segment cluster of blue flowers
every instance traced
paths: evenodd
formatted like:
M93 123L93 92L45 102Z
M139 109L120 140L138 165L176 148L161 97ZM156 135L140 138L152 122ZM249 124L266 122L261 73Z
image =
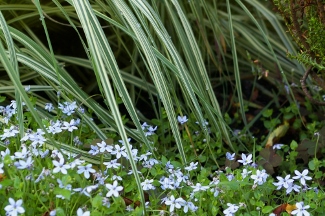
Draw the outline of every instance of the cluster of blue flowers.
M62 150L50 150L43 147L46 140L44 131L38 128L35 132L27 129L20 140L21 144L18 151L11 153L8 148L1 152L0 169L0 174L4 174L11 165L18 170L28 170L33 174L25 178L32 179L37 174L37 178L33 180L36 185L46 182L46 178L57 178L57 185L52 186L70 191L72 196L76 194L91 197L98 193L102 195L102 205L109 208L113 197L119 197L124 189L123 182L126 177L112 174L127 168L120 163L121 159L129 160L124 141L120 141L116 144L108 144L104 141L91 145L88 154L92 156L101 155L109 155L111 159L102 163L107 168L103 171L94 169L93 164L78 158L76 154ZM199 203L195 195L209 191L214 197L218 197L220 193L225 193L220 185L219 171L209 184L205 184L191 181L195 171L200 168L198 162L192 162L183 168L174 166L170 161L164 164L152 157L152 153L148 151L141 154L139 150L128 143L134 160L138 166L149 170L158 166L163 167L164 173L159 179L148 178L148 173L144 175L143 171L137 171L140 175L142 180L141 185L144 191L153 191L158 190L164 194L161 199L161 203L169 207L169 212L174 212L181 210L185 213L197 211ZM256 165L252 160L252 154L242 154L241 158L237 160L243 167L241 175L242 179L250 178L253 183L252 189L264 184L269 176L265 170L256 169ZM287 194L293 191L297 192L310 189L305 181L311 180L307 169L302 172L295 171L296 176L291 179L289 174L285 178L277 177L278 182L274 183L278 190L285 189ZM0 108L4 124L8 126L0 136L2 141L10 146L10 139L19 137L19 130L17 126L8 124L16 112L16 104L13 100L10 105ZM68 121L60 120L50 121L50 125L46 126L47 132L54 135L66 132L72 134L82 126L79 118L73 118ZM87 180L92 176L94 180L84 187L74 188L71 183L62 181L63 176L71 174L73 171ZM17 215L25 213L22 198L16 201L10 197L4 209L7 215ZM57 107L67 116L72 117L78 108L76 102L65 102ZM46 157L52 157L52 164L48 167L43 167L41 173L34 173L35 161ZM223 213L228 216L233 215L240 209L245 207L244 203L233 204L227 202ZM295 215L310 215L306 210L310 207L300 202L296 204L297 209L291 212ZM155 134L158 126L152 126L144 122L141 127L147 137ZM190 188L191 192L186 200L180 191L185 187ZM81 207L77 209L76 215L90 215L90 212ZM189 119L185 116L178 116L178 122L185 125ZM227 173L227 181L240 181L232 174ZM236 155L228 152L225 157L231 161L236 160ZM55 107L49 103L44 108L51 112ZM76 145L83 144L76 135L73 140ZM56 194L57 199L67 199L63 194ZM50 212L51 216L57 215L55 209ZM132 206L127 206L127 211L133 211ZM299 180L301 185L294 184L294 180ZM146 202L146 207L150 208L150 202ZM132 169L127 174L132 174ZM105 194L99 191L106 191ZM162 215L165 210L161 210Z

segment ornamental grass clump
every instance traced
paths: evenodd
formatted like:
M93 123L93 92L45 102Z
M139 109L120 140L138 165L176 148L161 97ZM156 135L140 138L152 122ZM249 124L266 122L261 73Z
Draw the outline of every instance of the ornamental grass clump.
M325 127L312 105L301 96L302 91L297 84L305 71L302 65L285 57L286 50L294 54L296 49L280 22L264 1L199 0L195 1L94 0L38 1L25 1L24 7L12 0L0 5L0 137L0 215L248 215L324 215L323 170L325 164L322 155L325 144ZM282 147L278 142L281 137Z

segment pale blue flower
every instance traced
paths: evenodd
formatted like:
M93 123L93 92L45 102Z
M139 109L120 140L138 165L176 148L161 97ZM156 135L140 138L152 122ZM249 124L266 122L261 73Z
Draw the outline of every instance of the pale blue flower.
M263 185L261 184L265 183L268 176L268 174L264 171L266 170L259 171L261 170L257 170L255 175L251 175L251 177L254 181L254 184Z
M248 164L252 163L252 154L249 154L247 157L243 152L242 154L242 159L240 160L238 160L238 162L243 164L244 165L250 165Z
M179 123L182 124L186 123L188 120L186 116L178 116L177 118Z
M56 173L61 172L63 174L67 174L67 170L70 169L70 165L66 164L65 165L64 159L62 155L63 154L58 154L59 160L59 162L55 160L52 161L52 162L55 167L53 170L53 173Z
M143 190L147 191L148 190L154 190L155 188L156 187L152 185L152 184L154 180L152 179L145 179L145 181L141 183L141 185L143 189Z
M76 159L71 162L69 163L71 164L69 164L72 169L76 167L77 166L83 165L82 164L86 161L82 160L81 160L78 158Z
M75 121L73 118L70 122L66 122L66 121L63 122L63 126L61 128L69 131L70 132L74 131L72 130L76 130L78 129L75 125Z
M189 166L185 167L185 170L190 171L197 169L198 162L194 163L195 162L191 162Z
M118 182L116 181L114 181L113 184L107 184L105 185L108 190L109 190L107 194L106 193L106 197L112 197L110 196L118 197L119 195L119 191L122 191L123 189L123 187L122 186L118 186Z
M6 211L6 215L11 215L15 216L19 214L23 214L25 211L25 210L22 206L23 201L21 200L23 199L20 199L16 201L13 198L9 198L9 205L8 205L3 209Z
M243 169L243 170L241 174L243 179L247 177L248 175L249 174L253 171L247 171L247 169Z
M15 126L12 126L8 129L4 129L3 132L4 132L2 136L1 134L1 140L2 140L12 137L14 137L20 132L16 129L19 129Z
M274 151L275 149L279 149L279 150L285 145L283 144L277 144L273 145L273 147Z
M228 208L223 211L223 213L227 216L232 216L238 211L239 207L239 206L234 204L228 203L227 204Z
M170 179L165 177L161 177L163 178L159 181L161 185L161 188L164 190L169 189L173 190L175 189L174 185L174 181L173 181Z
M306 169L301 173L297 170L294 171L296 175L296 176L293 177L293 179L300 179L300 183L303 185L306 185L306 180L310 180L313 179L309 176L307 176L308 174L308 169Z
M107 152L108 153L112 152L113 148L111 145L107 145L105 141L100 142L102 143L97 143L97 147L98 146L100 147L99 152L103 153Z
M26 161L24 160L19 160L19 161L14 163L14 164L17 168L18 169L30 169L34 166L33 165L34 160L33 162L32 157L28 157Z
M93 155L97 155L99 153L99 149L97 145L96 146L94 145L90 145L91 150L88 152L89 154Z
M231 161L234 160L235 160L235 153L232 154L229 152L226 153L226 158Z
M120 167L121 164L117 162L117 159L115 159L108 162L106 162L102 163L106 166L107 169L114 168L116 169Z
M77 172L78 174L82 174L83 173L85 178L88 179L90 177L90 173L95 173L96 171L96 170L92 168L92 164L88 164L85 166L78 166L78 170Z
M118 160L121 156L126 157L127 157L127 153L125 151L125 146L120 147L120 146L116 144L111 152L112 155L116 155L116 157Z
M298 208L294 210L290 213L293 215L302 216L308 216L311 214L305 209L309 209L310 207L311 206L307 205L305 207L303 202L299 202L297 203L296 204L296 208Z
M54 110L54 107L52 103L46 103L45 106L45 110L49 110L47 111L50 112Z
M170 212L173 212L175 208L179 209L183 206L181 205L184 205L185 201L183 198L179 198L175 199L175 198L172 194L172 196L168 198L165 202L166 205L170 206Z
M84 211L80 208L78 208L77 212L77 216L90 216L90 211L88 211L82 212Z
M75 110L77 107L76 103L75 101L71 103L69 102L64 102L63 104L59 103L59 107L58 108L62 110L62 112L68 116L72 115L75 111Z
M287 188L288 188L291 183L293 183L294 180L292 179L290 179L290 175L288 175L284 178L283 178L279 176L275 177L279 180L277 183L273 183L276 187L277 185L277 190L280 190L282 187Z
M207 191L205 190L209 189L209 186L203 186L199 183L198 183L194 186L190 186L194 189L193 192L203 191Z

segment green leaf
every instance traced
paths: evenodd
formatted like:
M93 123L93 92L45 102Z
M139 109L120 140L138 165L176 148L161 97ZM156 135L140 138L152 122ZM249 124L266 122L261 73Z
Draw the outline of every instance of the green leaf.
M262 213L266 214L264 213L271 213L269 212L273 211L274 207L270 206L264 206L262 210Z
M102 199L103 199L100 195L96 195L92 200L91 203L92 201L92 206L96 208L98 208L102 206ZM92 212L92 216L93 214L95 212Z
M290 143L290 147L293 151L294 150L298 147L298 143L294 140Z
M65 216L66 215L63 209L59 207L57 208L56 209L56 216Z
M311 160L308 164L309 169L311 170L315 170L317 165L318 165L318 160L316 159L312 159L314 160Z
M263 123L265 128L270 129L272 126L271 121L267 120L266 119Z
M135 188L135 187L133 180L132 182L127 182L129 183L124 184L124 189L125 193L127 193L131 191Z
M151 175L156 176L157 174L157 170L155 168L151 168L150 171Z
M163 154L161 157L161 161L163 165L166 165L168 161L168 160Z
M103 213L96 210L91 212L91 216L102 216L103 214Z
M171 164L174 165L175 168L181 168L182 166L182 164L181 163L176 161L172 161Z
M295 115L296 114L289 112L291 113L285 113L283 117L286 121L287 120L292 119Z
M262 115L264 115L262 116L268 118L269 117L273 114L273 110L272 109L268 109L264 111Z
M19 187L21 180L20 182L20 178L17 176L15 176L14 184L14 188L19 189L17 188L21 188Z
M323 172L321 171L316 172L314 173L314 177L315 179L319 179L323 176Z
M205 162L207 159L208 158L204 155L200 155L198 158L200 162Z
M11 179L4 179L1 183L2 187L4 188L8 186L12 186L13 183Z
M62 195L66 200L70 200L71 192L71 191L66 189L60 188L55 188L54 190L54 194L57 195Z

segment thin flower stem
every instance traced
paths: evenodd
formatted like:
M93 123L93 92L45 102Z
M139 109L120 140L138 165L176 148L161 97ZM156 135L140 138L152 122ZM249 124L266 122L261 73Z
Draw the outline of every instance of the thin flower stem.
M195 146L194 145L191 135L191 134L188 128L187 123L184 124L185 128L185 129L187 133L191 144L195 155L197 156L195 157L198 157Z
M44 208L45 209L49 208L48 207L48 205L47 207L41 199L38 193L36 193L36 196L39 201ZM36 188L36 183L34 182L32 183L34 187L34 190L35 192L38 191L37 186Z
M105 169L104 163L103 165L104 161L104 157L102 153L100 156L100 168L103 173Z

